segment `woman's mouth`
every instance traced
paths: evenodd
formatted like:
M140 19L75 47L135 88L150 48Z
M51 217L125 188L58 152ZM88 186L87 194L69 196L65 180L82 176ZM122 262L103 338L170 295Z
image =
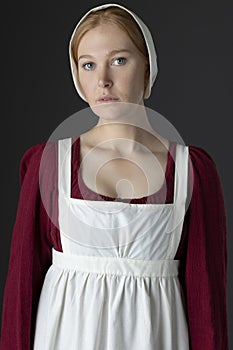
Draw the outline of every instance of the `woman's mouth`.
M97 103L110 103L117 102L120 100L114 96L108 95L103 95L105 96L101 96L97 101Z

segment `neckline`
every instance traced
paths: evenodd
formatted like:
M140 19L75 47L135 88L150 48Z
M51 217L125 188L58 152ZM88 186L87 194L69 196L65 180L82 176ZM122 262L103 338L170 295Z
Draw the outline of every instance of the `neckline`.
M73 200L85 200L87 198L95 198L90 201L108 201L116 203L116 202L134 204L138 204L142 205L145 201L145 203L149 202L148 204L158 205L161 203L154 203L155 199L164 196L161 205L174 205L175 199L175 180L176 176L175 164L174 160L176 155L176 147L177 143L173 141L169 141L169 145L168 149L164 180L160 188L155 192L146 196L135 198L119 198L113 197L98 193L94 191L86 185L82 178L80 170L80 137L72 138L71 153L71 157L72 161L70 162L71 168L71 180L70 178L72 184L71 188L76 187L80 193L80 187L82 190L81 197L85 194L85 198L77 198L71 190L70 198ZM173 176L174 181L169 182L174 184L171 187L172 195L169 196L173 199L167 203L167 193L169 180Z

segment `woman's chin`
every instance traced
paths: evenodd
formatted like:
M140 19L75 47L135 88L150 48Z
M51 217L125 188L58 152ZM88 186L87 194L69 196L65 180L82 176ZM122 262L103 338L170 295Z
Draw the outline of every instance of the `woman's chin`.
M115 101L109 101L107 102L99 103L93 106L91 106L92 111L99 117L102 119L107 120L125 120L132 116L135 112L136 109L140 106L132 103Z

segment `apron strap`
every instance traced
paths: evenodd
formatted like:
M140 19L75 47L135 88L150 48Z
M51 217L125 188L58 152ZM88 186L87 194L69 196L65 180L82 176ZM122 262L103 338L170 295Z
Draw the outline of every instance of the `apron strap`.
M174 192L174 204L172 212L166 228L166 233L171 235L169 247L165 259L174 259L179 246L182 234L183 228L183 224L186 211L186 205L188 189L188 173L189 151L189 147L181 144L176 144L175 167Z
M63 193L66 197L70 198L71 196L71 158L72 144L72 140L71 138L67 138L58 141L58 187L59 193Z
M186 200L187 195L188 177L188 165L189 151L189 147L181 144L176 144L175 166L175 170L174 189L174 203L184 203Z

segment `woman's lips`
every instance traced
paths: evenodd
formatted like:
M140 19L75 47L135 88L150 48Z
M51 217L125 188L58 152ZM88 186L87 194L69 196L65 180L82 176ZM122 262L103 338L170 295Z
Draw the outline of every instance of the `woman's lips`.
M119 99L113 96L108 95L100 97L97 101L97 103L110 103L119 101Z

